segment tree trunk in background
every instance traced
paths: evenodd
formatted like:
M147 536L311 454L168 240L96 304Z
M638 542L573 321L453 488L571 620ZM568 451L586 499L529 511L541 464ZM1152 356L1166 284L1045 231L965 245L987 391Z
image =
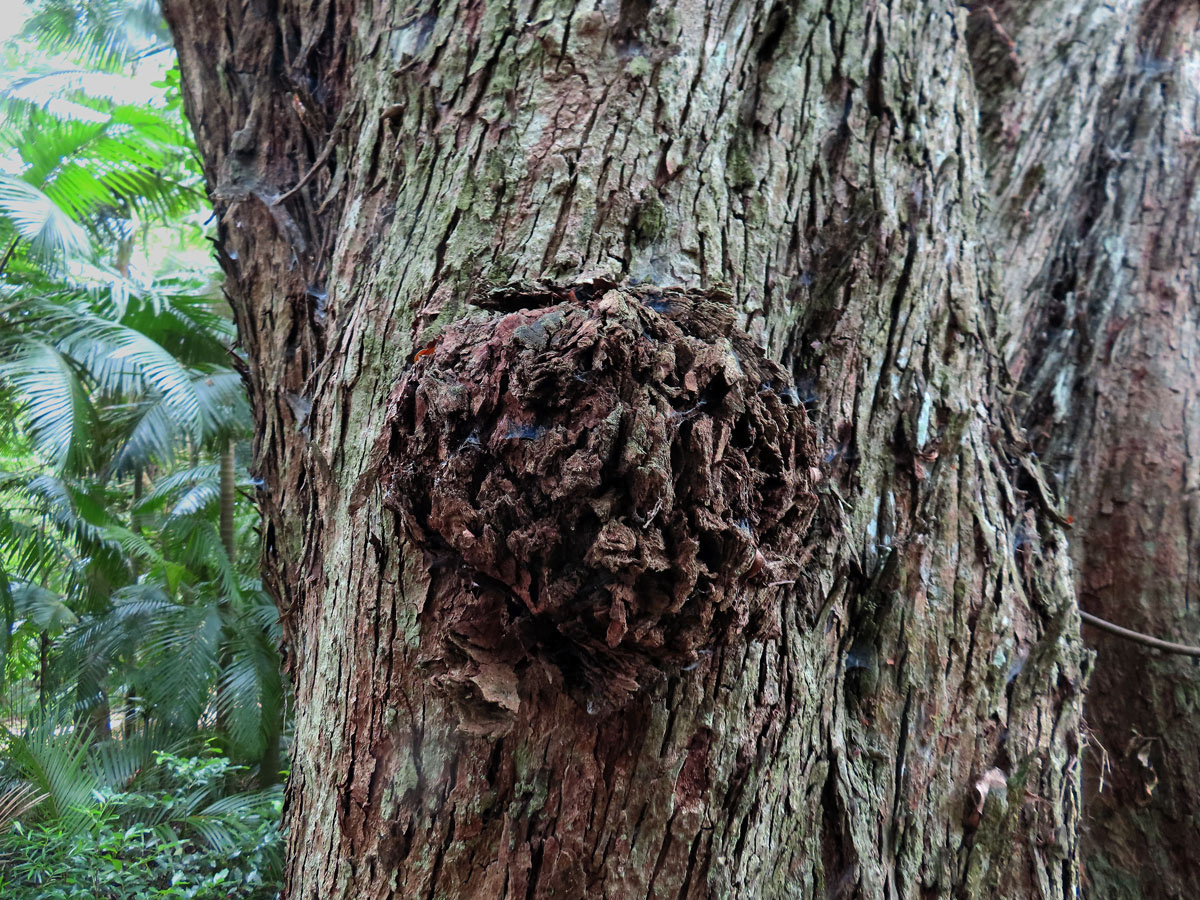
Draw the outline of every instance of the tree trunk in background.
M222 544L231 564L236 565L235 528L234 520L236 499L236 467L235 442L230 438L221 449L219 479L219 532Z
M1197 187L1200 161L1200 8L1194 2L997 3L972 13L972 45L982 98L986 154L995 202L989 236L1002 284L1009 359L1020 384L1017 412L1076 522L1070 541L1081 608L1121 625L1189 644L1199 643L1196 542L1200 529L1200 460L1197 456L1200 312L1196 292L1200 220ZM1200 686L1192 660L1157 653L1099 632L1087 631L1099 653L1086 704L1093 746L1085 772L1084 856L1095 897L1195 897L1200 891L1194 848L1200 843L1200 789L1196 777L1200 739Z
M47 679L50 637L48 631L42 631L39 640L38 698L38 708L44 714L47 706Z
M166 3L220 225L220 252L248 363L266 522L265 576L280 601L297 690L287 893L288 897L1069 897L1079 892L1081 708L1086 669L1073 598L1121 624L1187 637L1194 507L1194 240L1195 6L1183 3L1052 4L820 3L381 4L313 1ZM1196 808L1184 761L1196 684L1177 663L1097 639L1102 655L1090 716L1117 770L1086 828L1097 895L1116 896L1148 859L1145 896L1184 894L1197 878L1184 859ZM527 520L555 490L554 515L589 524L576 548L555 522ZM657 601L663 579L701 571L705 590ZM786 368L815 431L795 407L754 344ZM1057 478L1074 518L1074 573L1052 488ZM651 358L641 382L621 369ZM530 527L500 534L504 514ZM668 529L699 528L695 546Z

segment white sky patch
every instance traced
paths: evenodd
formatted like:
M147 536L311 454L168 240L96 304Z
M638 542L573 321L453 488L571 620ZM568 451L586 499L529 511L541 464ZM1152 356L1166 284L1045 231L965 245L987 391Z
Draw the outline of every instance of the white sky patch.
M24 25L28 12L25 2L21 0L0 0L0 41L12 40Z

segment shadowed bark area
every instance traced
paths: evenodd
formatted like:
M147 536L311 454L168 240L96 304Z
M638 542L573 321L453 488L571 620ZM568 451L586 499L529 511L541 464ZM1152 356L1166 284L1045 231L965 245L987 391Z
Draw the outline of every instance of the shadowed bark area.
M289 800L289 898L1075 896L1082 661L1068 558L1051 495L1010 416L990 264L981 251L982 175L964 9L950 3L534 3L390 4L314 2L187 3L166 3L184 70L184 87L221 225L219 249L248 362L267 521L266 575L281 604L299 697ZM575 394L576 414L538 379L560 325L574 335L610 318L630 333L610 346L650 354L636 378L618 353L586 368L618 396ZM641 301L648 290L721 304L720 328L679 321ZM566 454L600 446L596 409L618 410L611 453ZM547 481L536 484L523 440L547 442ZM536 527L586 510L569 524L588 548ZM571 472L570 511L543 498ZM459 452L474 423L484 452ZM663 419L678 413L688 428L669 433ZM503 398L487 392L512 368Z
M1127 2L1114 3L995 5L991 17L980 11L973 51L987 100L984 105L990 178L997 198L992 235L1011 330L1007 354L1020 381L1018 411L1075 523L1071 538L1081 608L1118 624L1189 645L1200 644L1200 613L1196 608L1200 417L1198 410L1200 309L1196 296L1200 165L1200 8L1195 3ZM1090 628L1084 636L1099 652L1086 706L1093 742L1086 775L1085 867L1095 897L1188 897L1200 891L1194 851L1200 839L1200 788L1195 777L1200 731L1200 685L1191 659L1165 656ZM1006 75L997 65L998 25L1014 43L1016 63Z

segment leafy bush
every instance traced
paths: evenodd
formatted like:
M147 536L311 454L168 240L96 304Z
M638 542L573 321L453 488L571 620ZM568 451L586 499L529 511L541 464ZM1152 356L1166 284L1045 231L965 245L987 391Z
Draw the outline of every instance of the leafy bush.
M282 797L279 787L248 793L227 793L245 768L231 765L227 758L183 758L159 752L154 778L160 784L152 790L95 793L96 806L79 810L84 822L71 825L59 817L28 825L16 824L0 840L0 895L8 900L267 900L277 897L281 878L281 838L279 825Z

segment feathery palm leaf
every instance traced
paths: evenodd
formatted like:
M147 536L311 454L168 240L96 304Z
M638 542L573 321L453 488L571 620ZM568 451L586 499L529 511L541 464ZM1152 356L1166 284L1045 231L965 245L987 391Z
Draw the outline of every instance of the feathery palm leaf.
M147 722L143 720L136 728L127 721L122 738L96 742L92 747L91 762L93 770L106 786L115 790L128 790L143 776L155 770L157 753L164 751L183 751L187 749L189 738L172 732L157 721L151 720Z
M0 546L11 578L54 587L77 610L92 609L116 587L127 582L133 573L119 541L105 532L108 527L117 524L107 510L105 497L96 493L94 486L77 484L46 474L0 473L0 496L7 496L12 504L0 512Z
M214 585L218 587L218 593L229 599L240 598L244 587L234 566L226 552L217 529L209 518L198 514L174 514L164 522L160 533L166 553L174 560L186 566L193 572L212 571Z
M135 511L142 513L159 511L176 500L179 496L199 484L218 483L220 464L210 463L181 470L157 479L152 489L135 507Z
M26 581L14 580L9 583L14 618L28 621L40 632L56 634L77 623L78 617L66 604L62 595L50 589Z
M10 822L21 817L47 799L49 795L32 784L16 780L9 783L0 793L0 829L4 828Z
M283 689L278 653L266 634L251 621L240 621L231 642L233 650L229 664L222 673L218 704L230 736L244 755L255 758L261 755L270 739L277 734L283 706Z
M0 740L4 746L4 764L10 774L33 786L47 797L45 801L51 813L66 831L82 827L86 822L86 811L95 807L99 781L90 770L87 761L90 742L62 713L51 710L38 721L31 723L21 734L0 726Z
M25 521L8 509L0 509L0 559L4 560L6 584L21 579L38 583L44 582L56 575L63 575L70 564L73 551L70 545L54 532ZM56 581L64 581L60 576Z
M119 71L137 57L161 47L169 47L169 38L157 4L154 0L86 0L40 0L25 25L24 33L35 40L47 52L65 55L94 70Z
M197 431L187 431L173 414L170 398L162 394L152 394L134 408L127 430L127 436L115 452L107 469L110 474L120 476L136 469L143 469L153 464L169 465L178 451L188 440L207 445L248 433L250 429L250 414L240 376L230 370L193 374L191 386L199 405L198 426ZM186 509L193 511L200 509L202 505L194 503ZM215 475L211 486L205 486L205 490L216 490Z
M0 197L0 214L19 238L39 241L38 247L82 252L88 245L79 227L83 226L99 240L122 236L131 217L168 219L186 214L202 203L198 173L186 150L182 123L165 111L74 95L68 109L41 107L20 96L19 84L0 97L0 112L4 112L0 141L13 148L22 164L15 177L9 176Z
M192 606L181 605L154 621L143 639L142 652L148 660L139 676L143 686L140 693L162 721L169 723L179 730L193 732L204 717L211 701L211 690L218 672L222 630L221 616L216 604Z
M36 256L47 259L87 254L92 242L82 227L49 196L36 186L10 176L0 176L0 216L9 227L9 240L19 240L25 242Z
M81 467L86 460L85 438L96 418L87 390L76 365L56 347L43 341L22 336L11 341L6 361L0 362L0 378L17 392L19 410L26 417L29 433L35 447L58 474Z

